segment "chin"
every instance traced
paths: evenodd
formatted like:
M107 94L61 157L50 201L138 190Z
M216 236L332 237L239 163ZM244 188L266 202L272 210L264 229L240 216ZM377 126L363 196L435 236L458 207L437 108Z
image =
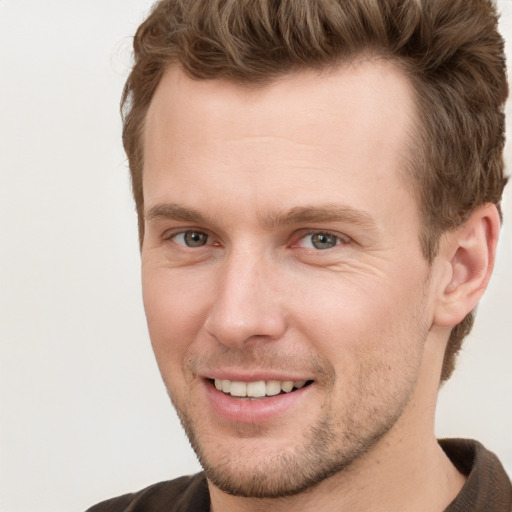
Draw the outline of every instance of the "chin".
M328 418L324 418L312 427L293 444L285 440L280 444L276 439L266 442L264 434L257 425L258 434L247 425L243 425L231 443L229 439L222 442L216 441L214 434L210 433L206 435L199 429L193 427L187 416L180 411L179 415L186 433L210 483L229 495L250 498L283 498L306 492L331 477L350 468L352 464L366 453L385 435L396 419L370 431L348 432L339 436L339 427Z

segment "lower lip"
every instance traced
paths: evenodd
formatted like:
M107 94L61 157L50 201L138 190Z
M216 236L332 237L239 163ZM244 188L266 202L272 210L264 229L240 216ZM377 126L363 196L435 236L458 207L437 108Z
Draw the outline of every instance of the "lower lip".
M205 386L207 395L214 412L219 416L228 421L238 423L248 423L252 424L266 422L282 414L288 409L303 399L313 385L313 383L300 389L290 392L254 400L238 399L225 394L215 388L211 381L205 381Z

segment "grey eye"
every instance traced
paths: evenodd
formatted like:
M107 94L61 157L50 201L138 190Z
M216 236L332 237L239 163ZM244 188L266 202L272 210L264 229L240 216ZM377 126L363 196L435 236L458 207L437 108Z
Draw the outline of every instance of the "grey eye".
M205 232L191 231L186 231L178 234L173 237L176 243L190 247L200 247L206 245L208 242L208 236Z
M320 250L329 249L334 247L339 244L339 239L337 236L327 233L316 233L311 235L310 234L311 246L314 248Z

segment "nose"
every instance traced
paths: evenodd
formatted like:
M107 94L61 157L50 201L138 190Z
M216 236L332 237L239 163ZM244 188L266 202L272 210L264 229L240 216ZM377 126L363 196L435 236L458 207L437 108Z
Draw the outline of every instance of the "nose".
M286 319L279 300L279 273L265 262L264 258L255 254L234 254L222 264L222 268L217 277L218 283L213 303L209 311L205 324L206 331L222 344L233 349L242 349L248 342L276 340L281 337L286 329Z

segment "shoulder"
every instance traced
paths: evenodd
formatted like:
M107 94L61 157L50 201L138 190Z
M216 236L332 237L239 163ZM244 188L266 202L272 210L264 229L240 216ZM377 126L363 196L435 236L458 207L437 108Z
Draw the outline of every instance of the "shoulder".
M90 508L86 512L153 512L164 510L171 512L184 512L188 511L209 512L209 494L206 479L202 472L192 476L184 476L173 480L161 482L150 486L137 492L124 495L104 501Z
M476 441L459 439L440 440L440 445L460 473L466 476L467 480L460 493L444 512L510 512L512 508L512 485L508 476L495 454L489 451Z

